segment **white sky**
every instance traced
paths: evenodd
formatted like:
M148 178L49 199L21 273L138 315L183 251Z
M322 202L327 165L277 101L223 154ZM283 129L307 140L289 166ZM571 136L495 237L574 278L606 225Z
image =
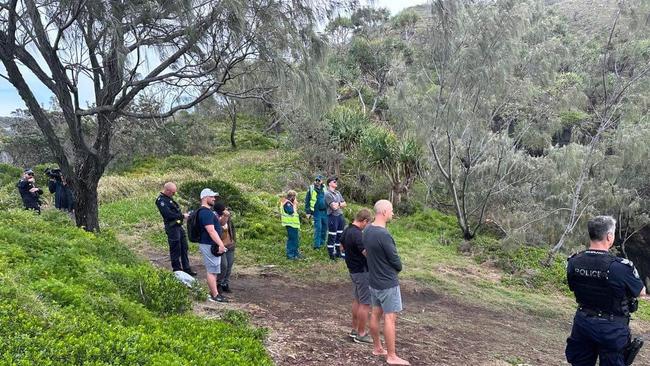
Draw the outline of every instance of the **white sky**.
M8 116L17 109L26 109L25 104L19 96L15 89L7 80L0 78L0 116ZM381 7L388 8L393 15L405 8L426 3L428 0L362 0L361 4L372 4L377 7ZM50 99L52 95L47 88L42 85L35 76L30 73L24 71L24 76L29 85L31 85L34 93L40 104L49 107ZM4 67L0 63L0 73L5 74Z

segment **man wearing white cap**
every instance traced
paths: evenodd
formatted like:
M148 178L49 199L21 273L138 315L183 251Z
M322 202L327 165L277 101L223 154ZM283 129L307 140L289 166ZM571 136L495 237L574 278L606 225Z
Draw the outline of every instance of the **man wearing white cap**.
M217 276L221 271L221 260L220 255L226 252L226 248L220 238L222 228L217 217L212 209L215 202L215 197L220 194L208 188L204 188L200 194L201 204L197 216L198 222L201 229L199 244L199 248L203 256L205 266L207 274L207 281L210 293L208 300L215 302L227 302L229 301L218 292L217 280ZM219 246L219 256L215 256L211 251L211 247L214 243Z

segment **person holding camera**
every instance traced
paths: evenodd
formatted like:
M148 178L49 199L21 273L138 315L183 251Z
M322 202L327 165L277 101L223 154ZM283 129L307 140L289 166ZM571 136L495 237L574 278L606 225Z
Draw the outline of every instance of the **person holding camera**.
M28 168L24 170L22 177L17 184L17 187L20 194L25 210L34 210L40 215L41 210L40 207L41 204L40 197L43 193L42 189L36 187L35 182L34 171Z
M645 288L632 262L626 259L617 257L609 253L615 239L616 220L610 216L599 216L590 220L587 225L590 241L589 249L571 256L568 260L567 269L567 277L569 288L575 295L578 306L573 322L571 334L567 341L565 353L568 362L575 366L594 366L598 357L602 366L619 366L630 365L642 343L637 340L631 342L629 323L631 313L635 311L638 305L637 297L645 297Z
M286 227L287 232L286 253L288 260L294 260L302 258L299 251L299 237L300 223L298 211L298 206L296 197L297 193L293 190L289 190L286 195L281 201L280 204L281 224Z
M74 211L74 196L72 188L68 184L60 169L51 169L49 168L44 171L49 176L48 186L50 193L54 194L55 208L71 213Z

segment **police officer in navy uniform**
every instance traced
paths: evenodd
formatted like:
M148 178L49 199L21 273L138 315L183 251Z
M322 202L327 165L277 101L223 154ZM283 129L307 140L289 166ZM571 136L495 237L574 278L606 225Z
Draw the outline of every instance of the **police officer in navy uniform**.
M602 366L624 366L624 352L631 339L629 325L630 313L636 310L637 297L645 296L645 287L631 261L611 255L609 251L614 242L616 221L610 216L598 216L588 222L590 245L589 249L572 256L568 259L567 274L569 288L574 292L578 306L574 319L572 331L565 350L567 360L574 366L594 366L598 357Z
M41 210L41 204L40 197L43 193L43 190L35 186L34 170L28 168L23 171L23 175L19 181L16 186L17 187L25 208L27 210L35 210L40 216Z
M168 240L171 263L173 271L183 271L193 276L198 274L190 268L188 255L188 244L186 235L182 225L184 221L189 215L181 213L180 206L172 198L175 194L177 190L176 184L169 182L164 184L162 191L156 200L156 204L164 221L165 230Z

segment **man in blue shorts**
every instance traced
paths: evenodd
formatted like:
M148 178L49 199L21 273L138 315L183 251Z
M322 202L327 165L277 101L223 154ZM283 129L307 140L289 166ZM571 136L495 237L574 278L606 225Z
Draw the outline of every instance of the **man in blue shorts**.
M375 217L373 223L367 226L363 233L363 244L367 254L372 310L370 324L370 331L374 344L373 355L386 355L386 360L389 365L411 365L408 361L397 356L395 346L397 313L402 310L402 302L398 278L398 274L402 269L402 264L392 237L386 228L386 223L393 218L393 206L388 200L380 200L374 205ZM384 320L384 334L386 345L386 350L382 346L379 331L379 323L382 316Z
M371 220L371 214L370 210L364 208L357 213L352 223L346 227L341 236L341 245L346 254L345 261L348 268L353 285L352 320L352 330L350 335L355 342L360 343L372 343L372 339L366 330L366 325L370 308L370 295L368 279L368 270L365 250L363 246L362 237L362 231L368 224Z

